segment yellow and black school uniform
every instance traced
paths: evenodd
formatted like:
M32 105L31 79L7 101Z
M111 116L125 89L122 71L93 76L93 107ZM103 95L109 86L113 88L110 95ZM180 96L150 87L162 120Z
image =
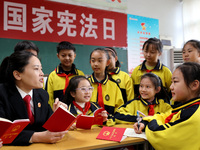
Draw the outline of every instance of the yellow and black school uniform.
M159 99L155 98L152 103L150 103L147 101L139 97L137 98L132 100L127 102L127 103L123 105L119 108L115 114L116 123L132 123L137 122L137 110L141 111L144 115L148 116L149 115L153 115L157 113L163 113L168 111L172 109L170 105L165 100L161 99ZM142 115L141 117L143 117Z
M151 69L147 68L145 64L146 60L144 60L143 63L136 67L133 71L131 76L133 83L134 87L135 97L139 96L139 86L141 78L142 75L148 72L151 72L155 74L161 78L163 87L166 88L167 92L170 93L170 89L172 73L171 72L165 65L160 62L160 61L159 59L155 67Z
M60 63L60 65L57 66L54 71L51 72L47 80L46 88L45 88L49 94L49 103L52 108L55 100L55 98L59 98L59 99L61 102L64 96L65 89L67 88L69 81L72 77L79 75L83 75L84 77L84 73L76 68L74 64L72 64L72 68L71 71L68 72L64 71Z
M108 120L106 124L109 126L115 124L114 114L120 106L124 104L122 95L119 87L117 83L113 81L109 80L107 73L105 76L105 79L101 81L99 81L94 77L94 73L88 78L91 83L91 84L94 88L91 99L90 100L91 102L95 102L100 105L99 106L104 108L108 113Z
M129 75L125 72L120 70L120 69L118 66L113 72L109 73L109 77L110 77L115 80L118 84L121 90L124 102L125 104L128 101L133 99L134 97L134 90L132 80Z
M175 106L171 106L173 107L172 111L169 112L164 114L157 114L151 117L146 117L142 119L149 122L147 125L145 130L146 134L148 140L151 144L156 150L161 150L159 149L166 150L199 150L200 148L200 141L199 143L200 136L200 132L199 128L200 122L199 116L200 112L200 99L199 97L190 100L184 103L179 104Z

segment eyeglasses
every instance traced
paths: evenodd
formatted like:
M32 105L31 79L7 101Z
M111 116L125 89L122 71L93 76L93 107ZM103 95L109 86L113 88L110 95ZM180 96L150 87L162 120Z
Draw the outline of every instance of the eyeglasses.
M75 90L80 90L84 93L89 92L87 91L92 92L94 88L92 87L80 87L82 88L78 88Z

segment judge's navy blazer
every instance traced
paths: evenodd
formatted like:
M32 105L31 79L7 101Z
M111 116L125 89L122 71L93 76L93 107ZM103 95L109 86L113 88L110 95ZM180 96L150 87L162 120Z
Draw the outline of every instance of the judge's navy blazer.
M33 93L34 113L34 118L35 120L33 124L29 124L17 137L12 143L14 145L28 145L30 139L34 132L40 131L44 131L45 130L42 126L47 120L51 115L53 113L51 108L48 102L49 97L47 92L45 90L41 89L33 89ZM17 119L28 119L28 116L25 104L20 94L15 86L12 87L5 84L0 84L0 117L6 118L12 121L16 120Z

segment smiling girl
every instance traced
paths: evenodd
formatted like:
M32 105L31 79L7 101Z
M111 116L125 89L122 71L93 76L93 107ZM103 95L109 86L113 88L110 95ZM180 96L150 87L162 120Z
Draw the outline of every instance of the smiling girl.
M140 96L137 98L127 102L127 103L120 107L115 114L116 122L119 123L130 123L137 122L137 110L141 111L144 115L153 115L157 113L162 113L167 111L171 109L171 106L162 98L165 91L164 90L162 86L162 83L158 76L152 73L145 73L141 78L139 89Z
M182 55L184 62L195 62L200 63L200 41L196 40L190 40L186 42L182 50Z
M109 65L110 61L110 59L108 53L105 49L101 48L97 48L91 52L90 57L90 63L93 71L94 71L92 75L88 78L91 83L92 87L94 87L94 92L93 90L91 101L94 102L98 103L100 107L104 108L108 113L108 120L106 123L106 125L110 126L115 124L114 114L121 105L124 104L122 95L119 87L115 81L109 79L108 75L106 71L106 67Z
M162 82L164 88L166 88L168 93L169 93L169 98L171 95L170 91L171 79L172 74L170 70L163 64L161 62L159 59L159 56L161 56L163 48L163 46L160 40L156 38L149 38L148 40L144 42L142 49L143 53L145 59L142 64L141 64L134 69L131 76L133 82L135 95L136 98L139 94L139 89L140 79L142 75L146 73L151 72L155 74L161 78ZM167 99L169 100L171 98Z
M72 114L76 116L80 114L92 116L94 111L101 107L99 107L99 105L93 102L90 102L91 96L92 96L93 88L87 78L83 76L74 76L70 81L68 86L66 90L66 93L64 97L63 102L67 104L69 106L68 109ZM101 112L101 116L103 117L103 121L107 121L107 113L105 110ZM76 128L75 124L69 129L74 129Z
M157 114L151 117L147 117L143 118L143 123L140 123L140 127L138 130L137 124L134 124L134 128L136 133L141 133L145 127L145 123L147 125L145 130L146 134L148 140L155 149L169 150L182 149L191 149L195 150L200 149L200 143L196 141L198 141L200 137L200 132L199 127L200 121L199 117L200 111L200 79L200 65L196 63L192 62L186 62L185 64L179 65L173 73L172 78L172 83L170 87L172 93L172 97L173 101L179 102L179 104L175 105L172 110L166 113L161 114Z

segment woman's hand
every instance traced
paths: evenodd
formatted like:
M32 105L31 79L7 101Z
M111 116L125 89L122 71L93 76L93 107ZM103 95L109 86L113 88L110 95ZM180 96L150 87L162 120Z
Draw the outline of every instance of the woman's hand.
M0 140L0 147L4 146L3 145L3 142L1 138Z
M56 132L45 131L41 132L36 132L32 135L31 140L33 143L55 143L63 138L64 136L68 131Z
M57 108L61 105L65 107L67 110L68 108L68 106L64 103L60 101L59 102L59 98L56 98L54 103L53 106L53 111L55 112Z
M145 125L143 123L139 123L139 130L138 127L138 123L135 123L133 126L134 130L137 134L141 134L143 129L145 128Z

